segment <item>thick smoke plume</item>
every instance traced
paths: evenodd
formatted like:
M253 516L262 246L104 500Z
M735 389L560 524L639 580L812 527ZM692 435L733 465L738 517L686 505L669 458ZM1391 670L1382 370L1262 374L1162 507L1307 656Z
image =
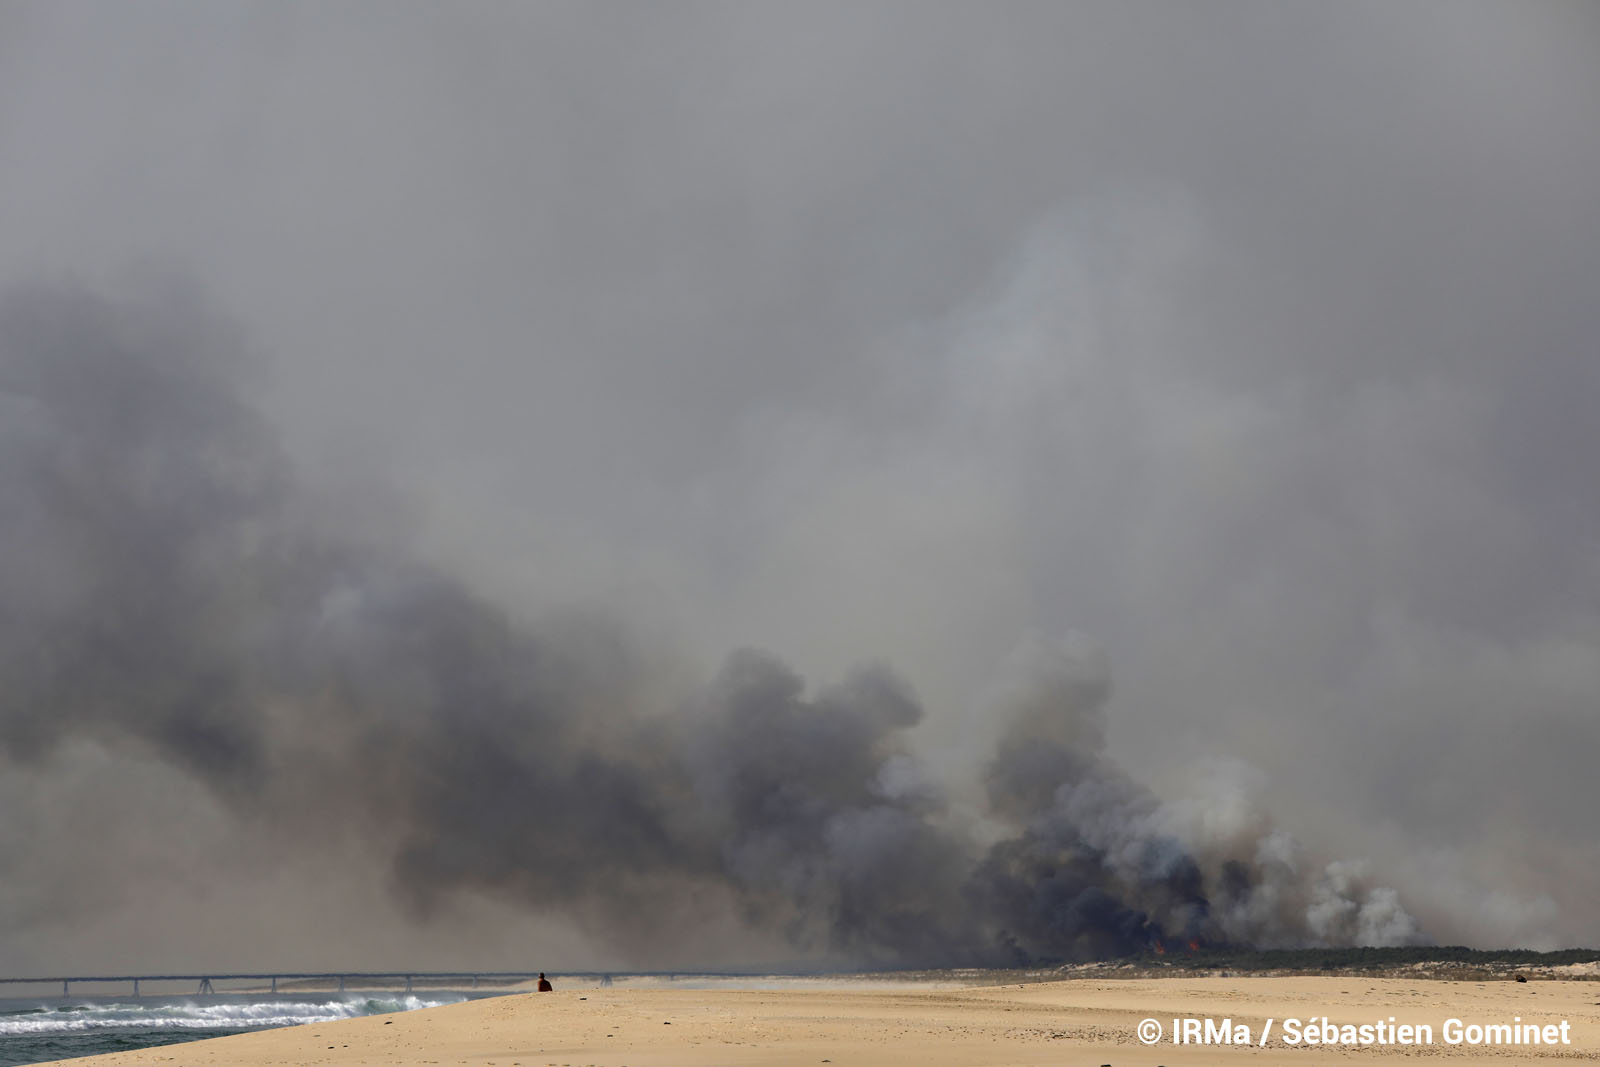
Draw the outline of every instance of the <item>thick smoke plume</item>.
M968 813L918 767L910 737L924 713L912 688L885 666L869 666L811 694L795 672L765 652L735 651L709 682L683 689L627 628L593 617L524 623L403 549L352 534L333 504L301 486L263 418L237 397L227 369L228 331L193 308L119 306L76 290L34 289L9 294L0 310L0 748L16 765L39 761L74 737L152 755L206 785L250 832L360 833L386 858L396 892L421 917L458 891L484 893L569 917L597 937L623 945L688 946L706 917L729 910L752 928L780 933L802 956L864 964L977 964L1103 957L1190 942L1397 944L1420 937L1392 891L1370 886L1351 864L1314 865L1251 804L1167 804L1123 773L1104 753L1108 671L1085 641L1029 640L1017 651L984 705L1000 737L982 772L986 810Z

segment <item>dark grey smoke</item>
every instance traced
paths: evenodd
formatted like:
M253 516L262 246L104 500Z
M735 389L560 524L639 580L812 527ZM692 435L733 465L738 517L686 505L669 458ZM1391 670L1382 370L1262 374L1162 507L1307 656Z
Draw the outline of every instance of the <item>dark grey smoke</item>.
M986 709L1002 729L984 774L988 810L968 818L919 766L908 741L924 713L912 688L885 666L868 666L810 696L798 674L765 652L735 651L708 684L676 686L653 649L622 625L591 615L519 620L390 539L357 536L341 505L304 489L263 418L236 396L237 338L194 301L124 306L75 288L37 287L8 293L0 307L0 741L15 766L39 766L75 739L160 759L216 796L246 837L367 841L400 900L421 921L462 893L485 894L566 916L625 954L691 952L709 911L730 908L748 928L777 934L805 958L880 964L987 963L1094 957L1141 951L1174 939L1282 944L1407 942L1420 934L1391 891L1369 887L1353 867L1313 865L1257 812L1221 834L1134 783L1104 755L1108 671L1082 640L1025 642L994 686Z
M1000 917L1020 959L1048 956L1091 958L1128 954L1164 944L1229 943L1265 946L1407 944L1426 940L1392 889L1371 884L1361 866L1342 862L1314 865L1290 836L1253 804L1221 815L1219 797L1199 797L1185 804L1164 803L1105 757L1103 710L1110 684L1106 665L1093 648L1080 639L1061 642L1029 641L1017 650L995 698L1013 719L985 776L990 810L1021 832L992 846L972 883L983 912ZM1239 768L1225 768L1224 779L1239 775Z

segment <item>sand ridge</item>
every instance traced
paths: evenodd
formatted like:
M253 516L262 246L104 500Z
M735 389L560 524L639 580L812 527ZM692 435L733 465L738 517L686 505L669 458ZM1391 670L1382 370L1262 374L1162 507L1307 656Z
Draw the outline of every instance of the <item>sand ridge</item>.
M1168 1067L1290 1063L1313 1065L1434 1056L1457 1062L1578 1062L1600 1060L1600 983L1590 981L1460 982L1344 977L1234 977L1131 980L1072 980L950 989L735 990L597 989L511 995L386 1016L366 1017L68 1061L78 1067L267 1067L271 1065L487 1065L491 1067L681 1067L719 1065L860 1067L875 1064L915 1064L921 1067L999 1067L1054 1064ZM1428 1023L1437 1030L1449 1016L1472 1022L1569 1022L1573 1045L1502 1048L1449 1047L1287 1048L1273 1040L1266 1047L1141 1045L1134 1032L1141 1019L1210 1016L1245 1024L1256 1035L1267 1018L1325 1016L1337 1023L1366 1023L1392 1016L1400 1023Z

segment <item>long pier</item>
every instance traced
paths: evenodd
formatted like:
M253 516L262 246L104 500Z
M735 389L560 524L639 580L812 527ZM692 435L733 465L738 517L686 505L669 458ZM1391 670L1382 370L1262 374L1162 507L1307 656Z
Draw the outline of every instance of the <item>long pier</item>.
M510 982L536 979L540 972L514 972L464 971L442 972L415 971L374 972L220 973L117 975L82 975L0 978L0 985L60 985L62 996L69 996L71 984L131 984L134 997L141 996L141 983L198 982L197 995L215 994L214 983L237 981L270 982L270 993L277 994L279 982L337 982L337 992L345 992L347 988L366 989L388 988L403 983L404 992L412 992L414 984L437 987L444 983L470 983L470 988L478 988L480 980ZM580 977L567 971L563 977ZM608 977L597 974L582 977Z

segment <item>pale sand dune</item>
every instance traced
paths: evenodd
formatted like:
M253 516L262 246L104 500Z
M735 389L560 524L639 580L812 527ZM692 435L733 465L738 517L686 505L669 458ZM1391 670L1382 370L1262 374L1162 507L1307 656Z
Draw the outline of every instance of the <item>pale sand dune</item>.
M1247 977L1124 981L1080 980L928 991L850 989L841 991L576 990L496 998L407 1013L291 1028L64 1062L90 1067L328 1064L464 1064L503 1067L690 1067L696 1065L832 1065L915 1064L921 1067L1112 1064L1116 1067L1361 1063L1419 1056L1510 1064L1561 1060L1580 1062L1600 1059L1600 982L1561 981L1471 983L1348 977ZM1368 1023L1393 1016L1401 1023L1429 1023L1438 1031L1448 1017L1476 1023L1569 1021L1572 1046L1468 1049L1463 1047L1337 1049L1284 1048L1275 1035L1266 1048L1142 1046L1133 1033L1140 1019L1207 1015L1230 1018L1258 1035L1266 1018L1329 1016L1336 1023Z

